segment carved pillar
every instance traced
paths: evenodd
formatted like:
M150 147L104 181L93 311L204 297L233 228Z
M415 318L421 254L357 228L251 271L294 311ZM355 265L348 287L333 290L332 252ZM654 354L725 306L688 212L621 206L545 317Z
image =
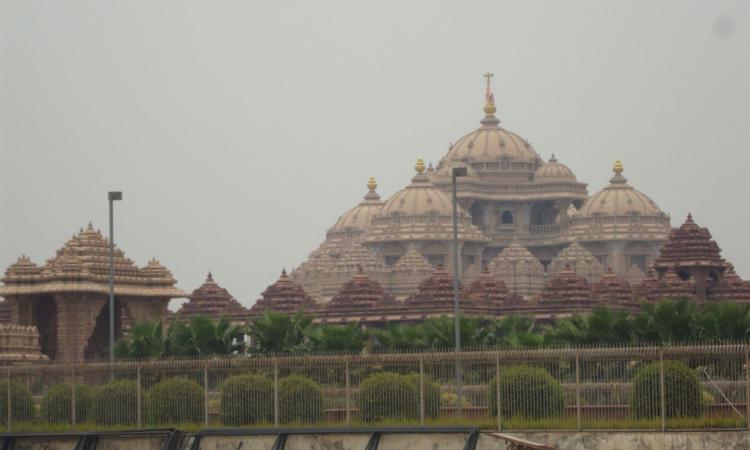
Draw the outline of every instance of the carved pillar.
M94 330L97 318L106 304L107 300L106 296L64 295L55 295L54 299L57 307L57 347L56 360L60 362L80 362L84 360L84 354L89 338Z

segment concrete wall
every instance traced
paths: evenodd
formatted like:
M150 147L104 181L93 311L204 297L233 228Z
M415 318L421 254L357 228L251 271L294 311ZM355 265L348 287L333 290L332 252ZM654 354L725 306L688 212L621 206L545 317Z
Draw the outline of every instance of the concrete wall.
M711 432L704 432L567 432L549 433L545 432L533 433L519 433L515 432L507 433L514 436L556 447L560 450L694 450L750 450L750 432L742 431L723 431ZM505 446L499 446L494 448L505 450ZM485 449L490 450L490 446Z

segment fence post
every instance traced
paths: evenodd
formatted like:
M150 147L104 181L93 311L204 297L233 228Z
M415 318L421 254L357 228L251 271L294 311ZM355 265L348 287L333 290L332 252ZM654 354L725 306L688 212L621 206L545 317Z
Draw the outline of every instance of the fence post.
M10 374L10 368L8 368L6 373L7 377L6 389L7 401L7 415L6 419L7 425L6 423L7 432L10 432L12 427L12 422L11 413L12 413L10 379L11 381Z
M204 423L207 428L209 424L209 389L208 366L208 362L204 366Z
M496 373L495 377L496 389L496 397L495 399L497 411L497 422L498 432L502 432L502 420L501 403L500 380L500 355L501 354L497 353L496 358Z
M746 393L745 410L745 414L747 421L747 429L750 430L750 347L746 345L745 348L745 360L746 382Z
M575 374L576 380L575 379L576 392L576 405L577 423L577 427L578 431L582 431L581 405L580 377L580 357L579 353L576 353L575 358Z
M74 429L76 425L76 383L75 370L75 366L71 366L71 423Z
M274 359L274 426L279 428L279 395L278 374L278 363L277 359Z
M345 409L346 423L347 427L351 426L351 413L350 409L351 399L350 373L350 368L348 358L345 363Z
M663 350L661 347L659 351L660 371L660 399L661 421L661 426L662 432L666 432L666 397L665 388L664 371Z
M420 355L419 360L419 403L420 423L423 427L425 422L425 407L424 384L424 366L423 357L424 356Z
M142 428L142 375L141 364L138 364L137 367L137 410L137 420L138 428Z

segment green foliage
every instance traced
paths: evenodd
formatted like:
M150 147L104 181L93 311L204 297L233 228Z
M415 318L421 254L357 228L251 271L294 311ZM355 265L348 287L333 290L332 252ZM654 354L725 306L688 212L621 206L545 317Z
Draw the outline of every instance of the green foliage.
M545 337L546 343L575 345L588 344L621 344L629 342L631 338L631 324L627 313L622 311L614 311L605 307L597 307L588 315L575 315L571 317L557 320L552 327L547 328Z
M8 419L8 393L10 393L10 400L11 404L10 408L11 418L13 422L25 422L33 420L34 416L34 405L32 396L28 389L19 383L5 381L0 383L0 413L0 424L6 424Z
M379 372L369 376L361 382L357 403L359 410L359 419L366 422L379 421L385 419L419 419L419 395L418 386L413 382L413 377L393 372Z
M40 407L42 419L49 423L58 424L68 424L72 423L72 407L73 392L75 392L75 423L79 424L87 421L91 412L92 393L90 388L85 385L59 384L50 388L46 395L42 399Z
M385 329L375 329L371 331L374 338L374 345L376 349L391 350L407 350L427 348L422 330L419 326L410 324L400 324L388 323Z
M307 350L306 343L306 336L310 334L313 318L300 312L290 316L285 314L266 311L251 321L248 331L254 342L254 350L264 353L299 352Z
M147 422L155 425L166 424L198 423L204 421L204 389L193 380L176 377L166 379L152 386L145 397L145 417Z
M437 418L440 412L441 404L441 392L440 387L430 376L425 375L422 380L422 390L424 399L425 413L425 418ZM418 395L420 390L420 377L418 373L411 373L406 375L406 378L416 387Z
M307 334L308 342L308 348L314 351L332 352L336 351L357 352L363 349L368 340L368 336L358 323L351 323L343 325L326 325L314 327Z
M701 386L697 374L682 363L677 361L664 361L665 412L667 418L697 417L701 415L703 407L702 403ZM638 419L661 417L661 380L660 369L661 363L657 361L640 368L631 381L630 400L630 409L634 417Z
M323 420L324 412L323 393L320 385L309 378L297 375L293 375L279 380L279 409L280 421L283 423L298 422L305 423L315 423Z
M273 383L266 376L258 374L244 374L234 376L225 380L221 387L221 418L223 424L232 426L249 425L273 421Z
M96 424L103 425L132 425L137 423L137 403L138 389L136 383L131 380L114 380L95 389L92 395L92 400L91 417Z
M115 348L116 355L121 358L135 358L139 359L178 356L230 355L241 352L244 348L242 327L231 325L228 320L224 318L214 321L204 316L195 316L187 323L175 320L170 323L165 334L161 321L143 322L135 325L129 336L118 341Z
M635 342L658 343L672 343L689 341L695 339L695 321L698 311L696 305L686 299L677 299L679 300L664 301L656 304L644 303L641 312L635 315L632 322L632 335Z
M523 365L518 365L502 369L500 373L500 401L502 417L507 418L543 419L560 417L564 411L564 396L561 384L545 369ZM489 386L490 411L494 417L497 413L497 379L492 379Z

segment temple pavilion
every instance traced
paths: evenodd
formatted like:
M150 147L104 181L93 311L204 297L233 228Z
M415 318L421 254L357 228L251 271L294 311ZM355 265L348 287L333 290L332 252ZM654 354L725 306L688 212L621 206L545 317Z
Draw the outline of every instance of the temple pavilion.
M37 265L24 255L6 270L0 289L0 296L4 297L9 310L10 320L13 324L37 327L41 344L41 352L52 360L71 362L101 358L108 354L109 318L108 296L109 292L109 244L102 234L90 225L75 235L43 265ZM115 333L120 337L132 323L166 317L168 304L171 299L187 296L184 292L174 286L176 282L169 271L154 259L140 268L116 246L114 250Z

